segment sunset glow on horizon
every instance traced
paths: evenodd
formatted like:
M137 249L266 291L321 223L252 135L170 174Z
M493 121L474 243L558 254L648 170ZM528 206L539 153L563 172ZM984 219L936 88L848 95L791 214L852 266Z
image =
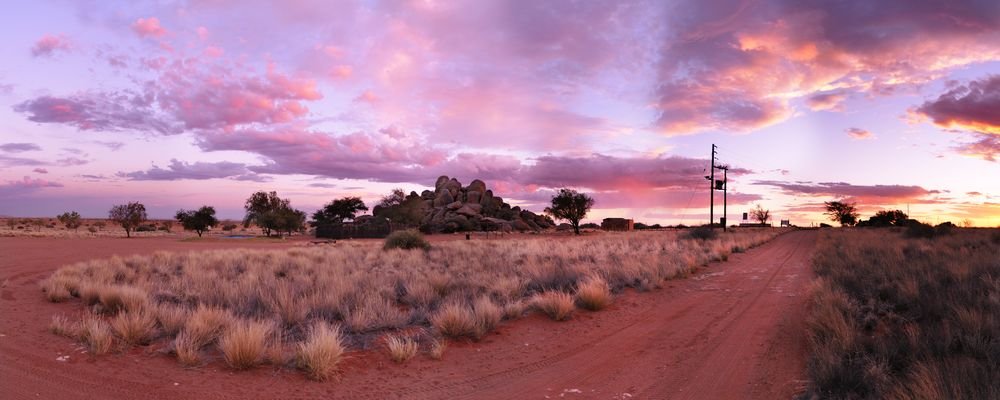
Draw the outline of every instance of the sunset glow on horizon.
M242 219L244 199L257 190L274 191L308 214L335 198L358 195L370 206L395 187L420 193L445 174L467 184L477 178L508 202L540 212L558 188L569 187L591 194L597 202L585 221L624 216L649 224L708 223L709 159L712 144L718 145L718 162L729 166L728 218L731 223L756 204L770 209L775 221L787 219L800 226L828 222L822 202L843 199L856 203L863 219L879 210L900 209L925 222L1000 226L1000 2L929 2L727 1L523 2L463 1L286 1L180 0L152 2L43 1L11 5L0 31L0 216L49 217L72 209L89 218L106 217L110 205L141 200L153 218L170 218L177 209L213 205L221 218ZM716 193L716 218L722 214L722 192Z

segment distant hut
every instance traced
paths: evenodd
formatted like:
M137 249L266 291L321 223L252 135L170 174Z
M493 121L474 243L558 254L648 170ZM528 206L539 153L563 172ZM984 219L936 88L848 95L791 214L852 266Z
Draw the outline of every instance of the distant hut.
M632 219L618 218L606 218L602 221L601 228L606 231L630 231L634 230L634 222Z

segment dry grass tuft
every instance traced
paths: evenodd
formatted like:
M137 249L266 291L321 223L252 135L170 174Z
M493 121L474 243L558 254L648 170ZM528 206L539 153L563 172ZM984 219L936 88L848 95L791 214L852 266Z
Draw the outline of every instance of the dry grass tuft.
M141 344L148 344L153 337L156 325L155 318L151 315L145 312L122 312L111 318L110 324L113 330L126 346Z
M219 340L219 347L227 364L232 368L238 370L248 369L260 364L267 351L268 340L274 329L274 325L271 321L239 320L229 326Z
M441 360L447 347L447 342L442 339L435 339L431 344L428 354L432 359L437 360Z
M328 380L337 371L337 365L341 360L346 349L339 328L333 327L325 323L318 323L313 325L306 340L299 344L296 357L299 368L305 370L309 378L320 381Z
M447 337L458 338L467 336L474 337L477 331L477 320L476 316L467 306L457 303L448 303L440 308L430 319L433 327L441 334Z
M477 299L473 306L475 318L475 339L480 339L489 333L495 330L502 318L503 314L503 309L495 304L490 298L485 296Z
M227 311L219 308L203 306L199 306L191 315L187 321L182 332L188 334L188 339L199 349L217 340L222 333L234 320L233 316Z
M155 308L157 322L165 334L172 336L176 336L184 327L187 321L190 316L190 312L186 309L182 307L169 304L160 304Z
M536 295L532 303L534 308L546 314L552 319L556 321L564 321L569 319L574 309L574 304L573 297L567 293L559 291L548 291Z
M96 355L102 355L110 352L114 344L114 336L108 323L102 319L94 315L87 315L82 321L80 334L81 340L86 346L90 353Z
M187 332L182 331L174 338L174 351L180 363L186 366L194 366L201 363L201 359L200 352L202 345L196 341L194 337Z
M418 343L410 337L402 337L393 335L389 335L386 339L386 345L391 359L397 363L402 363L407 361L416 355L418 351Z
M63 315L54 315L48 327L49 331L54 334L70 338L79 338L81 331L81 327L79 323L70 321L70 319Z
M611 302L612 297L609 286L605 280L599 277L591 277L578 285L576 293L576 301L578 305L583 308L592 311L597 311L606 308Z
M51 302L56 302L56 303L65 301L71 297L70 291L66 286L68 281L66 278L53 276L47 279L42 282L42 289L47 299Z

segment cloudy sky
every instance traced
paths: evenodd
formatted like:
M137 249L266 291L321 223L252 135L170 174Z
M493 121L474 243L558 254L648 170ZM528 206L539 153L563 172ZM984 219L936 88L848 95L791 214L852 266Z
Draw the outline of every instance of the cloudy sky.
M443 174L467 183L478 177L507 201L540 210L555 188L569 186L592 194L598 201L590 219L624 215L647 223L707 223L709 153L714 142L720 162L730 166L729 205L731 222L756 203L770 209L775 217L805 225L823 220L822 202L834 199L856 201L863 214L896 207L930 222L969 220L984 227L1000 225L1000 2L989 0L921 1L569 1L252 1L214 0L109 2L67 1L18 2L0 18L0 215L49 216L69 210L100 218L113 203L142 200L153 217L170 217L176 209L213 205L227 218L241 218L243 201L255 190L275 190L309 213L334 198L359 194L370 204L394 187L420 191Z

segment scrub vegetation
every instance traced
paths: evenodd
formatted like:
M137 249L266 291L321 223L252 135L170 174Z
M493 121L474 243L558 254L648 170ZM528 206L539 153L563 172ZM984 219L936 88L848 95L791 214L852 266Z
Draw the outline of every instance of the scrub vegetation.
M906 230L888 229L827 232L822 238L814 259L814 269L818 277L812 288L811 314L808 324L811 353L809 368L812 385L806 398L845 399L1000 399L1000 238L1000 229L959 229L929 238L911 237Z
M423 349L429 358L442 358L446 340L479 340L495 331L502 322L536 311L560 321L572 318L575 308L597 311L606 307L626 288L644 291L660 287L666 279L688 276L692 270L709 262L723 260L731 253L761 244L784 231L747 229L722 234L708 240L682 240L677 232L612 233L555 240L551 237L487 241L445 241L423 251L388 248L375 241L345 242L332 246L304 247L281 250L223 250L181 253L158 252L147 256L119 257L84 262L62 267L41 284L47 300L78 302L83 311L80 324L61 315L52 320L52 333L77 338L98 354L158 342L164 343L183 366L195 366L220 360L236 371L264 364L301 368L311 379L329 379L347 349L368 350L384 346L394 361L405 362Z

